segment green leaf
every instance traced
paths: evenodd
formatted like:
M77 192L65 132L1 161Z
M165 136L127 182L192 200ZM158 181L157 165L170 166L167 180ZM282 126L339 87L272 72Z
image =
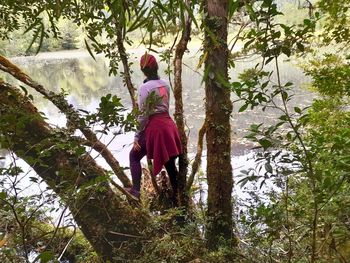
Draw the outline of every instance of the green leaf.
M184 9L186 5L187 4L184 4L182 0L179 1L180 14L179 14L182 26L184 27L185 25L185 14Z
M23 33L24 34L28 33L30 31L36 27L41 21L41 19L36 19L35 22L30 25Z
M6 199L7 195L7 193L5 192L0 192L0 199Z
M246 110L248 106L247 102L246 104L242 105L239 109L239 112L242 112Z
M282 53L283 53L289 57L290 57L291 53L291 51L289 47L283 46L282 47Z
M161 13L159 13L159 10L154 9L153 12L155 17L162 29L164 34L168 33L166 31L166 22L165 22Z
M33 262L38 262L36 261L40 260L40 263L46 263L55 258L54 257L54 256L52 252L50 251L46 251L37 256Z
M283 24L280 24L280 26L284 29L286 37L287 35L288 37L291 33L292 32L291 27L289 27Z
M33 182L37 183L38 182L38 178L34 177L29 177L30 181Z
M33 38L31 42L26 51L26 53L28 53L37 39L39 35L40 30L38 29L40 28L36 28Z
M272 146L272 142L269 140L265 138L261 138L263 139L258 140L259 144L265 149L270 148Z
M134 20L134 21L129 27L127 31L127 32L131 32L139 28L143 25L147 23L147 19L143 18L143 17L148 10L148 8L143 8L144 6L147 1L144 1L144 2L140 8L139 14L137 16Z
M265 82L261 85L262 90L263 89L266 88L270 82L271 81L267 81Z
M91 57L96 61L95 57L92 52L90 47L86 39L84 39L85 45Z
M241 1L229 1L229 21L233 16L234 14L237 10L239 6L240 2Z
M270 57L266 60L265 65L266 65L271 62L274 58L275 57Z
M253 132L258 132L260 127L262 126L262 123L258 124L257 126L257 124L253 124L250 126L250 130Z
M244 44L244 49L246 49L253 43L255 39L252 39L248 41Z
M248 3L246 6L247 11L252 21L255 21L257 18L257 12L254 11L253 6L252 4Z
M281 92L282 98L285 102L288 98L288 93L284 91Z
M303 44L299 42L296 43L296 44L299 51L304 52L305 49Z
M20 85L19 86L23 91L25 94L26 97L28 95L28 91L24 86Z
M265 163L264 167L265 167L266 172L271 173L273 173L273 169L270 163Z
M194 14L193 10L186 4L183 6L186 8L187 12L190 17L192 21L195 25L198 29L199 27L199 26L195 17Z
M40 38L39 45L36 51L36 55L38 54L42 46L45 35L45 28L43 23L41 23Z
M231 84L233 88L240 88L241 87L241 83L239 82L232 82Z
M304 21L304 25L309 26L311 25L311 20L309 19L304 19L303 23Z
M244 178L238 181L237 184L241 186L239 187L243 187L248 183L249 179L250 178L245 177L247 178Z
M75 153L78 155L81 155L85 153L86 151L85 152L85 147L81 146L79 147L77 147L76 151L75 149Z
M281 33L282 32L278 31L274 33L273 33L272 37L274 38L272 39L279 39L281 35Z
M294 111L299 114L303 113L302 112L302 110L298 107L294 107Z
M282 115L278 118L283 121L287 121L288 120L288 116L286 115Z

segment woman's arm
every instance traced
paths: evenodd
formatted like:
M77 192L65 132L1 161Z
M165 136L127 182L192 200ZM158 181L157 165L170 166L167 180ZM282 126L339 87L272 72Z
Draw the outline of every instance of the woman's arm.
M139 138L141 133L142 133L148 122L148 117L149 117L145 108L145 103L147 99L148 95L148 91L146 89L144 85L141 85L138 92L138 100L139 110L139 114L137 118L138 124L137 130L135 134L134 140L137 141L138 141Z

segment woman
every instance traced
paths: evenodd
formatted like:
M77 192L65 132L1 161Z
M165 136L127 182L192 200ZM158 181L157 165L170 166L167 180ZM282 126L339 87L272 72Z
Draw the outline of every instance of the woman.
M158 65L154 56L147 53L141 57L140 64L141 69L146 78L138 90L138 102L140 113L138 118L139 128L135 135L133 147L130 153L130 168L132 177L133 187L128 191L139 199L140 193L141 172L142 173L140 161L146 154L148 159L153 159L153 175L156 176L164 165L169 176L173 192L173 199L174 205L177 205L177 176L178 172L175 163L175 158L181 154L181 143L177 127L169 115L169 107L170 89L168 84L158 76Z

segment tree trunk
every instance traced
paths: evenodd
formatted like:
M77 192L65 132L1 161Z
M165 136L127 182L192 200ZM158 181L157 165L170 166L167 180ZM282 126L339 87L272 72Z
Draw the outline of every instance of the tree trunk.
M47 124L27 97L23 96L17 89L0 80L0 137L2 142L6 141L8 145L2 145L12 150L32 167L35 171L59 196L67 205L80 228L95 250L103 259L113 261L113 249L122 245L128 246L131 239L134 243L128 247L133 251L139 249L140 243L134 241L141 240L141 233L149 220L148 216L137 209L133 209L114 192L109 185L106 171L100 167L89 154L78 155L71 146L80 144L60 130L53 129ZM131 258L133 253L129 253Z
M182 30L182 35L176 47L175 53L174 66L174 76L175 74L174 83L175 112L174 116L178 129L179 129L182 146L182 153L179 158L179 164L178 185L180 206L188 206L188 199L187 194L185 190L186 186L186 179L188 168L188 154L187 145L188 139L185 130L185 122L183 104L182 95L183 91L182 82L182 61L185 50L186 51L188 42L190 38L191 30L191 19L188 17L184 26Z
M123 66L124 70L123 75L124 82L126 85L129 92L132 104L133 110L136 110L138 107L136 97L135 88L133 84L131 79L130 68L128 60L128 58L124 44L124 40L122 35L123 35L119 25L116 23L117 44L119 55L121 59Z
M205 80L206 102L207 134L206 132L207 148L207 168L208 190L208 223L206 235L209 249L216 249L219 245L220 239L233 240L232 204L231 199L232 189L233 183L231 161L231 137L230 117L232 110L232 104L230 100L230 91L227 87L228 79L228 59L227 36L228 20L227 22L228 10L228 0L205 0L205 9L206 16L204 20L205 30Z

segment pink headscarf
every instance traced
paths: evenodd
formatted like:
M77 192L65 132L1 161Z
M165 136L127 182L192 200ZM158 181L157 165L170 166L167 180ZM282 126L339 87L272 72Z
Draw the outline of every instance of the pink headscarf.
M143 69L147 67L150 68L158 68L158 65L155 57L152 55L145 53L141 58L140 63L141 69Z

